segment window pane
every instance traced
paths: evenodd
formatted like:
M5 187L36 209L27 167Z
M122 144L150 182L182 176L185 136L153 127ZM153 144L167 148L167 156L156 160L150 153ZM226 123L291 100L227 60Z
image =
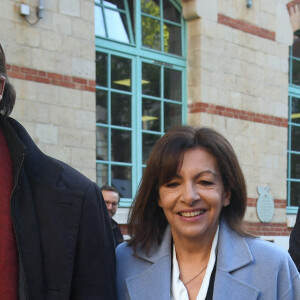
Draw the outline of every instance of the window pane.
M164 98L174 100L181 101L182 99L182 73L181 71L165 68L164 73Z
M142 16L142 44L147 47L158 50L161 50L160 29L160 21L149 17Z
M143 63L142 68L142 93L146 95L155 96L160 97L160 67L158 66L145 63Z
M291 154L291 178L296 179L300 179L300 154Z
M292 106L291 118L291 122L300 124L300 99L296 98L292 98L292 103L291 108Z
M129 35L128 31L127 24L126 14L113 10L109 9L105 9L105 14L107 26L108 33L108 37L115 40L122 42L129 43Z
M300 85L300 61L294 60L292 60L293 74L292 73L293 78L292 79L292 83L296 85Z
M131 186L132 178L131 167L117 166L113 165L111 168L112 177L111 184L119 191L121 198L130 198L132 197Z
M126 91L131 91L131 60L124 58L116 56L112 56L111 59L111 69L112 67L111 74L112 80L111 84L112 88L121 90Z
M96 166L97 178L97 183L99 187L101 187L108 184L108 166L100 163L99 162Z
M103 1L103 4L108 7L115 8L123 9L123 10L125 9L124 4L124 0L107 0Z
M98 123L102 123L107 124L107 99L108 93L105 91L97 90L96 93L96 122Z
M111 121L112 125L131 127L131 97L130 95L126 95L114 93L112 93L111 96Z
M300 203L300 182L290 182L291 189L290 190L290 204L291 206L295 206L299 207Z
M181 23L181 17L180 13L174 6L170 1L163 1L164 20L165 19L170 20L174 22Z
M131 161L131 132L122 130L112 129L111 132L111 160L117 162L125 162L130 163Z
M159 0L142 0L141 3L141 8L142 12L146 13L153 16L160 17L160 11Z
M99 52L96 52L96 84L102 86L107 87L107 76L108 72L107 61L107 54Z
M170 103L165 103L164 106L164 131L168 131L172 127L180 125L182 122L181 105L174 104Z
M294 126L289 127L291 128L291 150L294 151L299 151L300 153L300 127Z
M107 161L108 159L108 129L106 128L101 127L97 126L96 129L96 159L98 160L102 160Z
M102 8L98 6L95 6L95 12L94 10L95 16L95 35L98 36L104 37L106 36L105 31L105 29L103 17Z
M300 58L300 39L296 37L296 39L294 41L292 48L293 53L292 53L294 57Z
M142 126L143 130L161 131L160 125L161 107L161 103L158 101L146 99L143 99L142 112Z
M156 142L160 137L160 135L155 135L143 133L142 138L142 156L143 164L146 164L149 157L151 151L153 147Z
M170 53L178 55L181 55L182 53L181 31L181 27L176 26L165 23L164 24L164 51Z

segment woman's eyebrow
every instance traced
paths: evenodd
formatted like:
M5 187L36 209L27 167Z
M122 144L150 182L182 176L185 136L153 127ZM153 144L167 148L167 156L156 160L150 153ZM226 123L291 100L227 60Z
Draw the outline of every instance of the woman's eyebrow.
M193 177L195 178L199 178L199 177L208 173L208 174L212 174L214 177L215 178L219 177L217 176L219 175L215 172L211 170L205 170L203 171L202 171L198 173Z
M207 173L212 174L216 179L218 176L218 174L217 173L213 171L208 169L209 170L204 170L198 173L193 176L195 178L197 178ZM179 174L175 174L173 178L177 178L180 179L183 177Z

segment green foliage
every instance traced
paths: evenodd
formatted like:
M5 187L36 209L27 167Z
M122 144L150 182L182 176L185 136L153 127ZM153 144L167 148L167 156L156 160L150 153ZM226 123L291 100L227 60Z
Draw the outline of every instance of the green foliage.
M160 34L161 34L160 24L160 20L154 19L150 17L142 16L142 37L143 45L149 47L153 49L160 50L162 51L161 46ZM151 0L142 0L141 2L142 12L156 17L161 18L160 7L155 1ZM164 51L168 53L169 47L169 31L168 27L164 24L163 26L164 44Z

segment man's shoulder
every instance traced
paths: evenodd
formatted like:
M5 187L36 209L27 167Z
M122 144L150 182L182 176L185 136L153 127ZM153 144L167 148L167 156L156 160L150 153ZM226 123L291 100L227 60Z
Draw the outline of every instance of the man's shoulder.
M67 164L55 158L48 156L48 159L62 168L62 172L60 180L61 180L66 184L71 187L75 189L78 188L78 185L83 186L87 186L93 183L90 179L80 172L74 168Z
M118 223L112 218L110 218L111 222L111 224L113 228L118 226Z
M17 136L20 140L25 146L26 152L25 161L26 171L31 175L37 178L41 181L54 183L58 185L62 185L75 191L81 190L90 185L92 182L91 180L74 168L65 163L64 162L46 154L38 148L38 147L32 139L29 134L23 126L15 120L10 117L8 120L14 131Z

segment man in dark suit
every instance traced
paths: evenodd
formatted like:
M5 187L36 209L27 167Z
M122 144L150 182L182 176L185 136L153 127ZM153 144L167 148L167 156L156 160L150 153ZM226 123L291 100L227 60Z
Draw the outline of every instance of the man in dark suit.
M118 190L111 186L105 185L100 188L101 191L108 210L111 221L111 224L113 232L114 242L116 248L120 243L124 242L123 236L119 227L116 221L111 218L115 215L115 214L117 210L120 199L120 195L118 191Z
M4 51L0 44L0 295L0 299L13 300L40 300L44 299L77 300L109 300L116 299L115 286L115 262L114 247L110 221L104 201L97 185L71 167L42 153L35 144L25 129L15 120L9 117L14 105L16 94L7 77Z
M300 272L300 209L298 209L298 212L296 222L294 227L292 231L290 236L289 247L289 252L293 260L296 265L299 272Z

